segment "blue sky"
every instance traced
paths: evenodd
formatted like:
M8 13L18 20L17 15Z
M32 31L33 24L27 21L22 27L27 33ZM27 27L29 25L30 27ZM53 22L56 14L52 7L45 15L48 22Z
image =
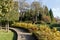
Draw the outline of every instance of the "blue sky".
M59 16L60 18L60 0L41 0L42 2L45 6L46 4L49 9L51 8L53 12L54 16L55 17ZM35 0L26 0L30 3L34 1ZM37 0L39 1L41 1L39 0Z

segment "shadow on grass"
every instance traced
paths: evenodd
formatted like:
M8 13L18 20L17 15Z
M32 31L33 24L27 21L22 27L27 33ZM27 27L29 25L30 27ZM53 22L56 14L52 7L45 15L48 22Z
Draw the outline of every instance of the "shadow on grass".
M15 31L11 29L10 30L14 33L13 38L12 40L17 40L18 35L17 35L16 31Z

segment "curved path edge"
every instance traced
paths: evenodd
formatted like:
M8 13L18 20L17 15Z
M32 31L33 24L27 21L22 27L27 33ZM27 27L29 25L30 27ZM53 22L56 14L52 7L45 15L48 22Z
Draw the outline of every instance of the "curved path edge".
M18 40L18 35L17 31L10 27L9 30L10 30L15 33L14 34L17 34L15 35L14 36L13 40Z
M23 30L16 28L9 27L11 28L8 29L14 30L17 34L17 40L36 40L33 36L32 38L32 33L28 33L24 32L26 30L21 29Z
M14 32L13 40L17 40L18 36L17 32L13 29L9 28L9 31L10 29L13 33Z

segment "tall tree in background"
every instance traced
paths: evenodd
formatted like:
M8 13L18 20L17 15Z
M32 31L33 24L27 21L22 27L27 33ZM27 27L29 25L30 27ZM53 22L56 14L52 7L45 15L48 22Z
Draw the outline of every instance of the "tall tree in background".
M54 18L52 10L50 8L49 12L51 20L52 23L54 20Z
M48 8L47 6L44 6L44 14L48 16L49 15Z
M18 11L19 9L20 13L19 21L23 21L22 20L24 16L24 11L23 11L25 6L24 5L24 4L26 0L18 0L18 4L19 8Z
M32 8L35 21L37 21L37 17L39 13L40 6L41 6L39 2L38 1L34 1L33 3L32 1L31 8Z
M43 16L42 14L43 18L42 18L46 23L50 23L51 21L50 15L49 12L48 7L44 5L43 8Z

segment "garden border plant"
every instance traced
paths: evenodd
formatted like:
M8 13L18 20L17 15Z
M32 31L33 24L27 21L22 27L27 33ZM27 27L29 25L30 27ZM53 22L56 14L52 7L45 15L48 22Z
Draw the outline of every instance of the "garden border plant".
M52 29L47 25L46 24L44 25L40 25L38 28L36 24L27 23L21 22L20 23L18 22L14 23L12 26L16 27L20 27L28 29L29 31L35 34L35 35L38 39L39 40L60 40L60 32L58 31L57 30L55 27Z

